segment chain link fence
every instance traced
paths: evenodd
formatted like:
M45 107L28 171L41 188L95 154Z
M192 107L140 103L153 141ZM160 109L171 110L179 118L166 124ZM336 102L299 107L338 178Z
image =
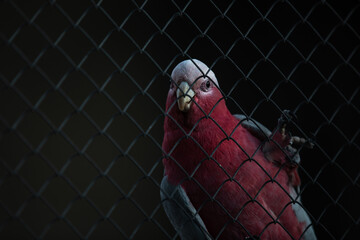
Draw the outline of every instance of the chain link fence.
M302 179L302 202L310 214L318 239L357 239L359 235L360 206L360 136L359 132L360 114L360 1L291 1L229 0L223 1L201 0L178 1L174 0L80 1L6 1L0 1L1 32L0 79L0 239L179 239L165 214L160 202L159 187L163 174L161 143L163 135L164 108L172 69L179 61L195 57L206 63L216 74L231 112L245 114L259 121L270 128L274 127L283 109L291 109L298 117L298 133L310 134L316 140L314 150L302 150L300 174Z

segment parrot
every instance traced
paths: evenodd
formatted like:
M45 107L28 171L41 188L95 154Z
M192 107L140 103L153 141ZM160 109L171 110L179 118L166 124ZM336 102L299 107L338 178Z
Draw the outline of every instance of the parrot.
M160 185L161 202L168 218L182 240L200 239L250 239L283 240L292 239L315 240L316 236L309 216L301 202L300 195L300 179L297 169L300 163L298 146L314 146L310 140L290 135L289 124L295 116L288 110L283 110L276 127L272 132L262 124L243 114L231 114L226 105L226 100L214 73L206 64L196 59L188 59L179 63L171 73L170 86L166 101L163 144L162 142L164 176Z

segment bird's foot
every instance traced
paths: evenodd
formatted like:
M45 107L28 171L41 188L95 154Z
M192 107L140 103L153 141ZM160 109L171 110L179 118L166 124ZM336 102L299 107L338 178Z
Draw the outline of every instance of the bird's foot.
M278 121L278 125L282 136L282 139L290 138L289 142L289 146L300 147L300 146L304 146L308 148L313 148L314 144L312 139L307 139L297 136L292 136L291 132L288 130L289 126L291 123L296 121L297 117L294 112L293 112L289 110L284 110Z

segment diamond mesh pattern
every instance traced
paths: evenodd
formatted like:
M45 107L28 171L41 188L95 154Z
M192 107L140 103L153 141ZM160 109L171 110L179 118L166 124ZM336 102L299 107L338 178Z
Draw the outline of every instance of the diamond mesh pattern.
M315 149L302 151L302 201L310 213L318 239L355 239L359 235L360 207L360 166L359 161L360 123L360 3L356 1L293 1L227 0L223 1L201 0L179 1L175 0L77 1L28 1L6 0L0 2L1 31L0 114L0 239L149 239L179 239L164 213L159 196L159 184L163 175L161 142L163 134L164 107L171 70L180 61L189 58L199 58L214 70L232 113L242 113L258 120L268 127L274 127L282 109L292 109L300 119L296 132L316 138Z

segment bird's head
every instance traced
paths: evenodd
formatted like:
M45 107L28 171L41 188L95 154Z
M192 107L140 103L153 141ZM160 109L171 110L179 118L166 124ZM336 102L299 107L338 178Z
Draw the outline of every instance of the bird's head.
M170 115L180 124L184 127L192 127L195 123L200 121L200 119L219 114L226 109L223 97L219 89L219 85L215 75L205 64L198 60L193 59L191 60L186 60L179 63L172 72L170 87L168 94L166 108L166 112Z

